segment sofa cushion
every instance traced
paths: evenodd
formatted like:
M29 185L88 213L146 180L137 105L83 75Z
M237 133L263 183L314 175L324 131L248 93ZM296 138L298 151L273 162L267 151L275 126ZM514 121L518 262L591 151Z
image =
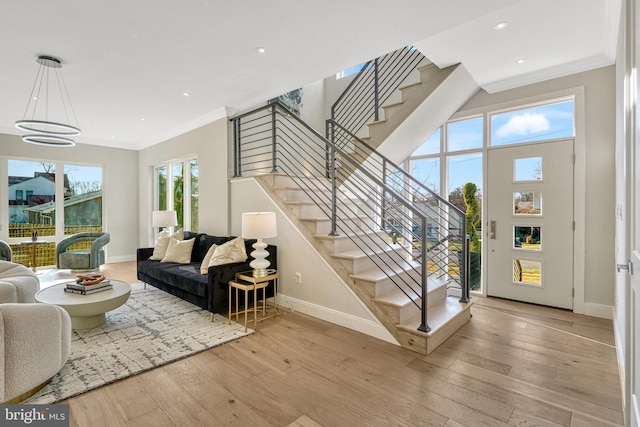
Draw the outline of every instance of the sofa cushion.
M213 236L205 234L197 234L196 239L192 253L191 262L197 262L202 263L203 260L207 252L213 244L221 245L228 241L233 239L235 237L223 236Z
M148 276L190 293L203 297L208 293L206 291L208 276L200 274L200 264L196 263L185 264L167 263L162 263L158 261L148 260L142 260L138 262L138 271Z

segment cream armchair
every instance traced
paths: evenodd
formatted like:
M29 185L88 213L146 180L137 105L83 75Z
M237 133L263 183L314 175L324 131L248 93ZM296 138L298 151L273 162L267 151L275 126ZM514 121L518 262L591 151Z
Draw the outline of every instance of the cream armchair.
M71 350L71 321L67 312L58 306L45 304L0 304L0 402L9 403L17 403L29 397L45 386L67 361Z
M35 294L40 290L40 283L38 278L32 270L22 265L6 261L0 261L0 303L35 303Z

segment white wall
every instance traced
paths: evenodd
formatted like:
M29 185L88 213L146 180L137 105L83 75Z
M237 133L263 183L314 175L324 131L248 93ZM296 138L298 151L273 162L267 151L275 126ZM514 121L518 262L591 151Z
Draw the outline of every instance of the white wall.
M137 218L138 196L134 183L138 178L138 151L82 144L67 148L44 147L22 142L21 136L0 134L0 155L2 156L0 164L0 177L5 180L7 175L7 158L37 161L62 161L103 167L104 179L103 183L104 229L111 234L111 242L106 246L107 262L117 262L135 259L135 251L137 246L136 237L138 230ZM0 223L3 231L7 229L7 209L0 209ZM7 203L7 185L5 181L0 186L0 203Z
M613 190L615 186L615 99L615 67L611 66L565 77L492 94L481 91L459 110L462 115L467 110L475 110L494 105L501 105L579 87L584 87L585 109L585 133L584 137L585 167L584 182L576 183L586 188L585 212L576 212L577 215L584 214L586 231L584 248L574 248L578 251L585 250L584 293L585 305L595 308L600 307L610 311L614 303L614 278L615 194ZM578 175L576 180L583 180Z
M229 234L228 209L228 177L227 173L229 148L227 132L228 128L228 120L223 118L186 133L140 151L138 166L139 172L137 177L139 200L138 228L137 233L139 247L151 246L153 242L151 216L154 209L153 200L153 170L156 165L195 154L198 158L199 174L198 180L199 190L199 231L210 234L224 236Z

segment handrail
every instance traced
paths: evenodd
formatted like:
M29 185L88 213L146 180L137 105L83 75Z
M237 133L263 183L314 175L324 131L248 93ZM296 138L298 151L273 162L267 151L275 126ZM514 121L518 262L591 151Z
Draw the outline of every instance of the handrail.
M279 103L273 103L232 118L234 133L234 176L241 176L277 172L288 176L319 208L332 224L331 234L343 234L351 240L384 271L391 270L397 272L389 279L422 310L420 330L429 331L426 319L427 307L427 280L429 264L449 264L450 251L428 246L428 228L431 217L444 218L450 214L416 202L404 189L405 185L415 186L419 183L405 174L400 174L404 183L400 185L397 179L390 180L387 173L390 169L397 170L398 166L376 153L367 157L378 159L385 167L371 167L375 162L363 163L363 151L353 152L330 141ZM387 218L402 225L402 231L406 238L403 245L395 245L378 236L385 228ZM466 269L461 261L458 274L464 280ZM463 290L461 300L468 297L468 291ZM416 227L420 229L419 233L414 232Z

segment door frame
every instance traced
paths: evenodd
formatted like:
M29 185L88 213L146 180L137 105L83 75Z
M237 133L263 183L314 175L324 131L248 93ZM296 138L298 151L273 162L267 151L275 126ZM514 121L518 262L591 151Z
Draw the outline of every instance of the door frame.
M497 112L517 108L525 104L543 103L553 99L573 96L575 108L574 116L575 124L574 151L575 158L574 167L574 212L575 230L574 234L573 285L574 290L573 305L573 313L611 319L612 315L610 306L604 306L597 304L585 303L586 235L586 153L585 86L577 86L556 91L552 91L533 96L527 96L507 101L461 111L452 116L451 120L479 115L483 115L488 112ZM489 147L485 146L483 152L483 188L487 189L488 182L486 173L488 162L486 153L488 149L497 149L501 147ZM483 197L483 230L488 230L489 226L486 215L487 210L487 200ZM489 142L491 134L490 120L486 119L484 123L484 140ZM487 283L486 257L482 257L482 278L483 284ZM483 285L481 295L487 297L487 287ZM484 238L482 252L487 250ZM555 139L538 142L553 142ZM571 138L560 138L557 140L565 140Z

